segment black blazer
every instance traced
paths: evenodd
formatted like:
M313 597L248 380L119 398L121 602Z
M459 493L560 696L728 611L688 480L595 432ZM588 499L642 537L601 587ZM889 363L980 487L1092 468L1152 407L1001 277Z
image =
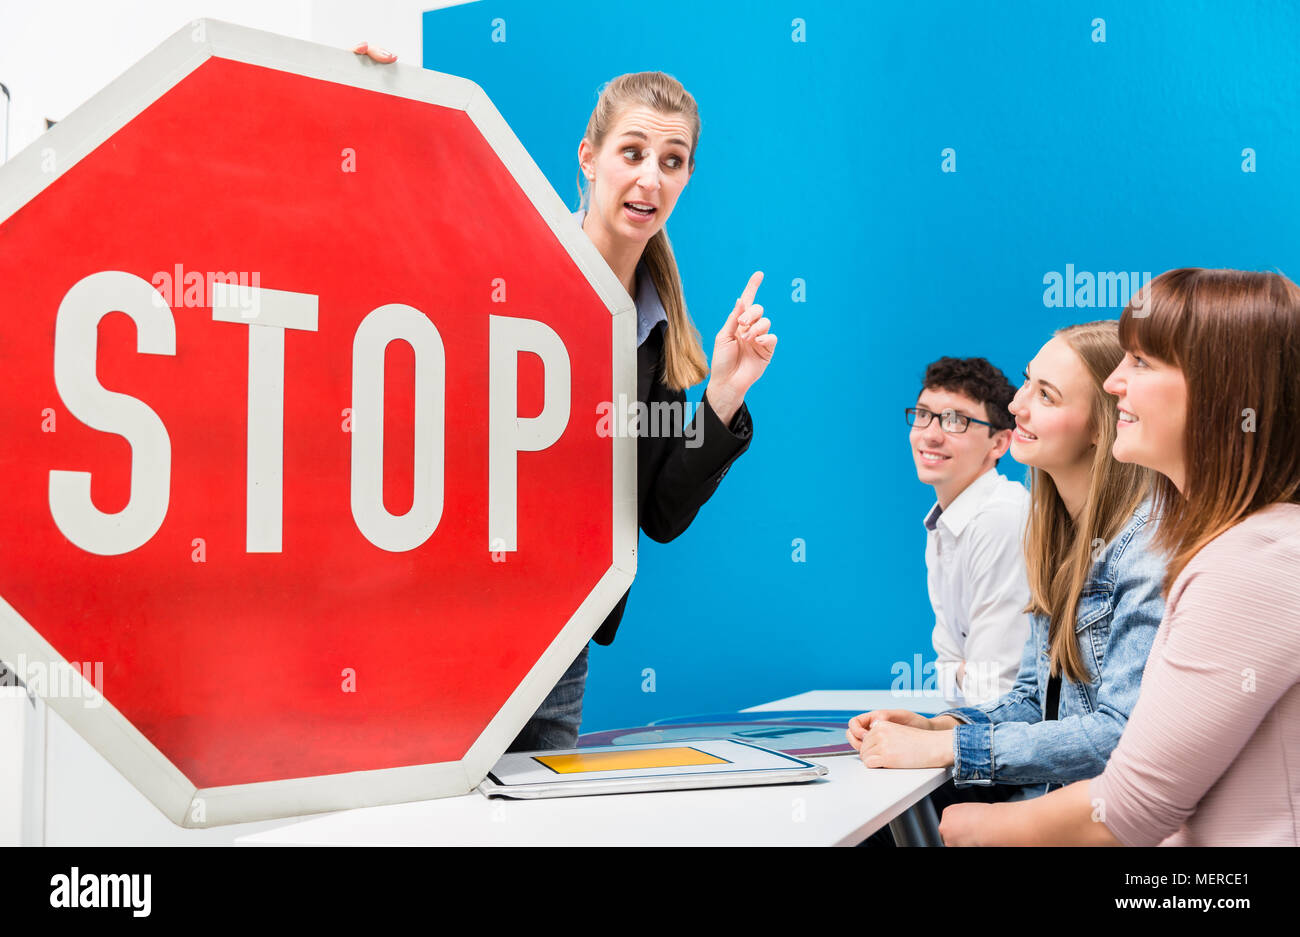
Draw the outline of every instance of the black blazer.
M690 447L677 422L678 432L670 436L647 435L645 427L637 441L638 527L656 542L667 543L687 529L703 504L710 498L733 461L747 449L752 438L752 425L747 407L743 403L729 425L724 425L705 397L696 410ZM648 405L675 401L677 413L682 413L686 398L685 391L669 389L661 380L661 363L666 322L659 322L638 349L637 400ZM596 644L611 644L627 605L628 590L595 634Z

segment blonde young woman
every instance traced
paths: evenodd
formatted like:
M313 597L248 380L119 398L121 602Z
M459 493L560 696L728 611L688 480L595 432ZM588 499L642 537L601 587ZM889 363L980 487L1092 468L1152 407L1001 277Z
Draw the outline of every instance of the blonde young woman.
M582 208L574 216L635 303L638 315L638 400L648 405L675 403L666 412L683 412L686 388L709 379L693 425L669 436L643 436L638 439L638 509L640 529L660 543L680 536L715 490L733 461L749 447L753 428L744 397L772 359L777 342L761 305L753 303L763 274L754 273L715 337L711 367L687 310L676 262L664 227L693 172L701 125L695 100L677 80L659 71L620 75L603 88L578 148ZM575 745L581 720L588 651L585 647L509 749L513 751L565 748ZM595 635L597 644L611 644L627 603L626 593ZM352 50L383 64L397 60L392 54L363 42Z
M1151 475L1140 467L1117 462L1110 456L1117 418L1114 398L1104 392L1101 384L1123 357L1114 320L1069 326L1057 332L1028 365L1024 382L1009 408L1016 420L1010 451L1015 459L1031 467L1031 508L1025 543L1031 627L1014 688L992 703L950 710L931 718L904 710L877 710L853 718L846 733L868 768L953 767L953 781L934 795L936 806L964 799L1022 799L1097 773L1117 743L1138 695L1141 673L1161 616L1164 561L1150 548L1155 526L1149 498Z
M1104 385L1119 401L1114 458L1159 472L1155 499L1163 521L1156 545L1168 553L1167 606L1143 678L1141 696L1119 745L1097 778L1081 781L1029 804L957 805L945 812L940 830L949 845L1300 845L1300 609L1300 292L1300 287L1279 274L1190 268L1163 273L1146 287L1141 316L1126 308L1119 327L1126 355Z

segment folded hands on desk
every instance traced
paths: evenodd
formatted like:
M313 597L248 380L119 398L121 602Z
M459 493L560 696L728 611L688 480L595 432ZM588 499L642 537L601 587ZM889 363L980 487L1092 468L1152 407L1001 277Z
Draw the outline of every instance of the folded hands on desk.
M929 717L907 710L875 710L852 717L845 732L848 742L859 754L864 765L869 768L919 768L951 766L954 762L952 727L957 723L949 716Z

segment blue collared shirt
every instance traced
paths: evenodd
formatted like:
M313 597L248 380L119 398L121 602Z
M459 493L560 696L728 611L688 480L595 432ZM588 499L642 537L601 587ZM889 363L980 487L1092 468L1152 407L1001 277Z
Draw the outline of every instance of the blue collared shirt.
M635 290L634 303L638 314L637 333L637 346L642 345L656 325L661 322L667 322L667 315L652 278L646 270L644 260L638 263L635 275ZM585 218L586 210L581 209L572 214L581 226Z

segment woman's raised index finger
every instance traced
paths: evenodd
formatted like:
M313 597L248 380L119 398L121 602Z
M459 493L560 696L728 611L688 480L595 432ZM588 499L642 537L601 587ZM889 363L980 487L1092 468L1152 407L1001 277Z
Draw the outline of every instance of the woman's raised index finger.
M763 273L757 270L750 278L741 298L744 307L746 307L754 301L756 293L763 278Z

